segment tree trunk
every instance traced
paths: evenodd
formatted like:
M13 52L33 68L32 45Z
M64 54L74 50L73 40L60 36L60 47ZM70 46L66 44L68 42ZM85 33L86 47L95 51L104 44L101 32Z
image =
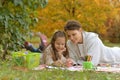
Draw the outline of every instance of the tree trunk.
M3 49L4 50L2 59L5 60L6 60L7 51L8 45L7 43L6 43Z

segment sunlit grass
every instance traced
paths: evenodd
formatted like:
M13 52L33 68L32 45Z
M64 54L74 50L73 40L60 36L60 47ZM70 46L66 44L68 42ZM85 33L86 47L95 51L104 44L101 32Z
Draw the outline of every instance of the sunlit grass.
M120 47L120 43L111 43L108 41L104 41L104 43L106 46L113 47Z
M0 80L120 80L120 73L109 73L103 72L87 71L82 72L78 71L73 71L63 70L55 69L37 70L39 71L24 69L15 69L13 66L13 65L12 61L0 61ZM37 36L36 38L28 39L28 41L33 43L33 45L38 46L40 42L40 40ZM103 43L107 46L119 46L120 48L120 43L115 43L117 44L111 43L110 43L107 41L106 41Z
M13 66L11 62L2 62L4 63L0 64L0 80L120 80L120 74L112 73L99 72L91 71L82 71L84 72L78 71L70 71L66 70L54 69L49 69L34 71L36 70L28 70L14 69Z

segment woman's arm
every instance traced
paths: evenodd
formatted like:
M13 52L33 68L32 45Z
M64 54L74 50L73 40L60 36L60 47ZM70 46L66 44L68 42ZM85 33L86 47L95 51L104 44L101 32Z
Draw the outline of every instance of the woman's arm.
M102 50L101 48L103 45L103 44L99 38L97 37L94 38L89 40L89 44L87 45L88 49L86 50L88 50L87 54L92 56L92 61L95 66L97 66L99 64Z

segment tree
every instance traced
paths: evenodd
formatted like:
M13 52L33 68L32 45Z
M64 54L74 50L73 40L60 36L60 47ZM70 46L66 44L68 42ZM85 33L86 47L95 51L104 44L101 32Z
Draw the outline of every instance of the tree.
M50 36L51 36L53 35L49 32L53 32L57 29L61 29L59 30L63 29L64 25L64 24L67 20L74 19L80 21L83 28L84 29L88 31L91 31L101 34L101 35L106 33L106 28L105 24L104 24L107 18L107 17L111 16L111 13L113 9L108 0L101 0L103 1L99 0L51 0L49 3L48 7L45 8L41 10L38 11L40 11L39 13L40 17L40 21L35 29L37 31L41 31L46 32L44 33ZM52 4L55 2L56 2L56 4ZM46 29L47 27L47 31ZM42 16L44 17L41 17ZM58 27L60 28L57 28Z
M112 42L116 43L120 42L120 31L119 33L120 29L120 0L109 0L111 5L113 8L112 14L115 14L113 18L112 18L109 16L106 22L106 26L108 27L107 32L107 36L106 34L107 38L107 40L108 38L110 42Z
M0 43L3 47L4 52L2 58L4 59L6 58L7 50L15 50L15 51L19 50L21 45L22 45L25 38L28 33L29 35L30 29L30 27L33 27L38 20L37 18L37 14L35 10L40 6L43 8L45 7L48 1L46 0L0 0L0 38L1 36L0 41Z

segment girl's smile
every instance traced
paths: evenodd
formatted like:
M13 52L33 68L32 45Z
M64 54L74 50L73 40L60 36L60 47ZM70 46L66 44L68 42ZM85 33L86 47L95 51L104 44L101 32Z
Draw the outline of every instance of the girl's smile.
M55 47L58 52L65 49L65 37L58 37L55 42Z

